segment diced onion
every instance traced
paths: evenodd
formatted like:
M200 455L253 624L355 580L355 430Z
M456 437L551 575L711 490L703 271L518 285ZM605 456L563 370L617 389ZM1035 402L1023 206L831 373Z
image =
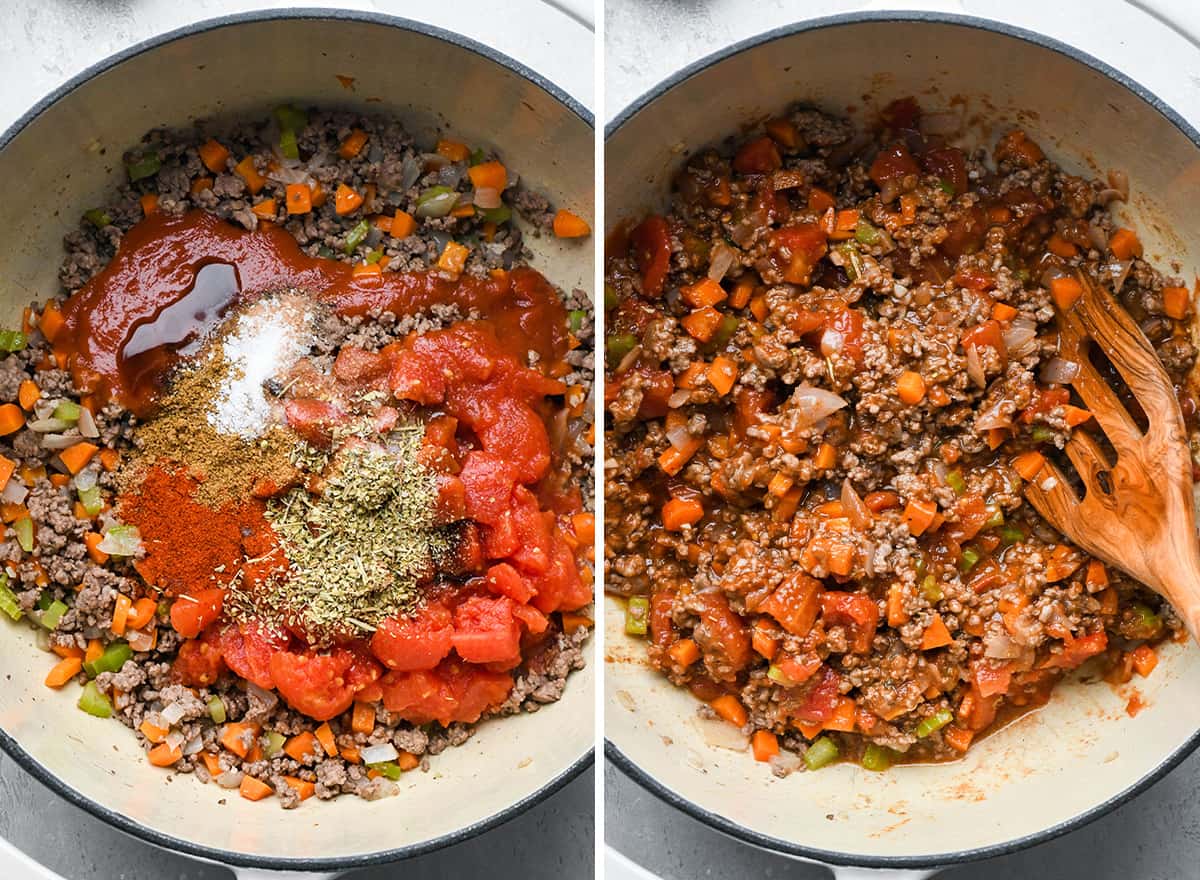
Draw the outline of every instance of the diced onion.
M86 468L75 475L72 481L76 489L82 490L86 491L96 486L98 482L98 474L96 470L91 468Z
M1132 261L1113 261L1101 266L1102 270L1108 273L1112 280L1112 288L1115 294L1120 292L1129 274L1132 265Z
M0 499L7 503L14 504L23 504L28 494L28 489L19 480L13 479L9 479L0 495Z
M710 280L720 282L733 264L736 256L733 250L720 241L712 250L710 256L710 263L707 275Z
M998 659L1012 659L1021 655L1023 649L1005 633L989 631L983 638L985 656Z
M295 160L286 161L277 168L265 175L268 179L285 185L292 184L310 184L310 175L304 167L295 165Z
M681 406L688 402L691 396L691 391L688 389L679 389L672 393L668 399L668 407L673 409Z
M839 353L842 349L844 344L844 336L841 332L828 327L822 333L820 340L820 346L821 354L825 357L832 357Z
M399 786L395 783L385 777L380 776L373 780L371 785L360 791L359 794L364 800L371 801L377 800L387 797L396 796L399 792Z
M366 747L362 749L360 754L364 764L371 764L387 762L395 760L400 756L397 750L391 743L384 743Z
M1122 170L1114 170L1109 172L1107 176L1110 186L1119 193L1122 201L1128 201L1130 189L1130 183L1127 173Z
M785 776L800 769L803 765L803 761L802 757L794 752L785 749L781 749L778 754L771 757L768 762L773 773L778 776Z
M706 744L716 747L737 751L746 751L749 747L749 737L743 734L740 729L723 720L697 717L693 722L702 735Z
M28 421L26 426L31 430L38 433L63 432L72 427L72 423L61 419L51 418L40 418Z
M1043 272L1039 279L1040 284L1045 287L1050 287L1052 281L1062 277L1066 277L1069 273L1059 264L1051 263Z
M1012 320L1009 326L1003 333L1003 341L1009 355L1014 358L1019 358L1033 351L1036 344L1037 324L1031 319L1022 315Z
M219 786L226 789L235 789L239 787L244 777L244 773L238 770L228 770L216 777L216 781Z
M685 425L679 425L667 431L667 437L672 446L677 450L682 451L688 448L692 442L692 436Z
M473 204L484 209L491 209L498 208L501 204L501 196L500 191L494 188L479 188L474 191L473 200Z
M1078 363L1058 357L1054 357L1043 365L1040 376L1042 382L1049 384L1067 384L1071 382L1079 375L1080 367Z
M203 749L203 741L201 735L196 735L184 745L182 752L184 756L188 756L193 755L199 752Z
M246 686L247 692L251 694L268 709L272 709L278 704L279 698L274 692L265 689L252 682L247 681Z
M66 449L81 441L78 434L67 435L55 433L48 433L43 435L41 443L42 447L47 449L58 450Z
M871 513L847 477L843 481L841 492L841 501L845 512L852 526L860 530L867 528L871 522Z
M180 701L167 706L161 711L160 715L163 721L169 726L173 726L183 719L186 713L186 708Z
M1089 240L1093 246L1102 253L1106 250L1108 236L1104 230L1094 223L1088 224L1088 234Z
M1005 412L1006 408L1002 399L977 416L975 425L978 431L986 431L994 429L1012 427L1011 415Z
M185 742L185 737L180 731L173 731L167 735L164 741L172 750L181 749Z
M408 155L402 160L400 183L401 188L406 190L414 184L419 178L421 174L421 166L415 157Z
M790 405L796 414L796 428L801 429L813 425L837 411L847 406L846 400L834 393L804 383L799 386L791 397Z
M114 525L106 530L98 547L102 551L113 555L130 557L134 556L143 549L140 533L135 526Z
M981 357L979 353L979 347L975 345L970 345L966 347L966 370L969 377L979 388L985 388L987 383L984 368Z
M155 630L152 625L148 630L132 630L126 633L126 638L131 648L136 652L144 652L152 650L155 645Z

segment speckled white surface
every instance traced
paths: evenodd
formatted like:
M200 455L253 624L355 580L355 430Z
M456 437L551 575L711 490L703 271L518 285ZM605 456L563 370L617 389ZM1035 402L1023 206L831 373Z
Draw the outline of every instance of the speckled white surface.
M613 119L623 108L677 70L732 43L804 18L868 8L926 8L996 19L1041 32L1085 49L1149 88L1195 123L1200 121L1200 50L1181 35L1120 0L961 0L914 0L910 2L846 2L842 0L675 0L606 0L605 121ZM1055 841L1009 856L939 873L944 880L1007 880L1014 877L1071 880L1191 880L1200 875L1200 755L1194 755L1146 794L1087 827ZM661 802L610 765L605 772L606 843L666 880L757 877L814 880L830 876L827 868L800 863L740 844ZM1195 0L1140 0L1160 14L1185 25L1200 21Z
M2 5L5 23L0 36L0 131L6 128L37 101L67 79L114 52L152 36L197 21L243 11L298 4L236 0L6 0ZM68 880L222 880L231 876L228 870L165 853L127 837L54 796L4 756L0 754L0 834ZM381 880L403 871L406 880L432 880L450 876L511 878L544 877L582 878L591 876L593 860L593 775L590 770L543 803L503 826L463 844L391 867L366 870L347 875L358 880ZM467 35L518 59L591 107L593 90L590 33L576 20L535 0L505 0L503 16L495 14L496 4L472 0L453 0L421 5L390 0L348 3L336 0L313 0L305 6L355 8L418 19ZM0 877L25 880L28 871L7 861L0 846ZM555 0L556 6L586 13L589 3L578 0Z

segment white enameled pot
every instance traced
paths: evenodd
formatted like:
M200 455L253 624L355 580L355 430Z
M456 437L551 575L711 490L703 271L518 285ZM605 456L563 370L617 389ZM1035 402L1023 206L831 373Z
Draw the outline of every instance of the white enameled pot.
M90 69L41 102L0 138L0 176L6 196L0 203L0 325L18 322L23 304L55 294L62 239L84 210L101 203L122 179L121 154L153 126L184 127L199 117L261 118L283 101L398 115L415 135L430 140L441 130L469 143L495 146L528 184L591 222L594 190L592 117L586 110L539 76L499 53L449 32L392 17L338 10L296 10L255 13L205 22L138 45ZM370 803L350 796L282 812L271 802L251 803L217 787L167 775L146 762L132 734L118 723L92 718L76 709L77 687L51 691L42 684L49 663L27 628L0 624L0 747L51 789L100 818L151 843L250 872L265 870L334 874L353 867L404 858L457 842L501 823L559 788L592 763L595 673L592 665L571 677L562 700L540 711L482 724L474 738L434 759L432 772L405 774L398 797ZM559 286L592 289L591 245L529 236L537 267ZM349 88L338 77L354 77Z
M651 791L709 825L746 842L800 858L822 861L854 875L861 868L888 869L923 876L939 867L1000 854L1052 838L1095 818L1149 786L1200 743L1200 651L1193 645L1168 644L1153 675L1118 690L1103 683L1065 685L1045 708L977 744L959 763L896 768L881 775L847 764L778 779L749 756L708 745L694 723L696 701L646 667L643 644L624 636L622 608L606 600L606 755ZM1140 230L1149 256L1190 279L1200 262L1200 244L1191 233L1200 226L1200 133L1140 86L1092 57L1042 36L985 20L928 12L857 13L801 23L745 41L687 68L638 100L610 124L606 136L606 223L662 207L673 175L687 155L801 99L861 119L893 98L914 95L929 110L947 109L960 99L991 124L981 137L990 143L1009 126L1021 125L1065 168L1091 176L1120 168L1129 174L1134 195L1119 211ZM1134 686L1147 706L1133 718L1124 709Z

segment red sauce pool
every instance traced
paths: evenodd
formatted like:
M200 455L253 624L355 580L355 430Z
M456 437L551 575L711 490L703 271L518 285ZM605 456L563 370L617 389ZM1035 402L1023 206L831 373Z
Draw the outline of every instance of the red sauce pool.
M268 224L250 233L201 210L178 216L154 214L127 231L111 263L67 301L63 310L65 325L54 340L56 351L66 354L78 387L116 400L140 416L150 411L166 373L193 344L221 321L228 310L250 296L289 287L307 290L339 315L352 316L383 309L399 315L416 314L438 304L455 304L464 314L474 310L490 323L504 346L523 362L527 351L536 351L544 364L560 361L567 351L566 310L552 285L537 270L520 268L481 279L469 277L453 280L431 272L353 276L349 264L305 255L287 230Z

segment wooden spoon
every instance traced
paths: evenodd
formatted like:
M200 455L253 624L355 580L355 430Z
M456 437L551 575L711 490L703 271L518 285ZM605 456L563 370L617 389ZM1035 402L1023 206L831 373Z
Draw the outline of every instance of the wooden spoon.
M1166 598L1187 625L1194 638L1200 641L1200 558L1193 503L1192 463L1183 417L1170 380L1151 345L1127 311L1080 272L1081 296L1072 306L1059 312L1060 356L1079 365L1079 373L1071 382L1117 453L1115 463L1088 432L1076 429L1064 448L1087 490L1081 500L1059 468L1049 461L1026 487L1025 495L1046 520L1089 554L1117 567ZM1095 343L1122 376L1149 421L1144 434L1088 358L1088 345Z

